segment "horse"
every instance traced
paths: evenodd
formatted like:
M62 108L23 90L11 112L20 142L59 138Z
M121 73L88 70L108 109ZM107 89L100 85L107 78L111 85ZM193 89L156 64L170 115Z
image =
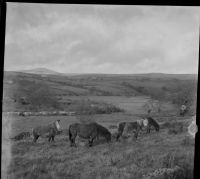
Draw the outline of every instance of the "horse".
M160 127L157 121L151 117L148 117L144 119L144 122L148 123L147 124L147 133L150 133L151 126L153 126L156 131L159 132Z
M69 126L69 139L71 144L70 147L75 146L76 148L75 139L77 135L82 138L90 140L88 141L91 148L94 139L100 137L98 136L102 136L108 141L106 142L110 142L111 140L111 133L104 127L94 122L87 124L78 123L74 123Z
M118 132L116 137L116 141L118 141L120 137L124 135L124 134L126 135L128 133L133 132L136 139L137 139L139 131L143 129L142 128L146 125L143 122L143 118L142 120L138 120L133 122L123 122L119 123L118 128Z
M60 120L57 120L52 123L48 125L44 126L39 126L32 129L33 138L33 142L36 143L37 139L41 136L41 137L48 138L49 143L50 142L52 141L53 143L54 139L55 135L56 135L62 131L60 128Z

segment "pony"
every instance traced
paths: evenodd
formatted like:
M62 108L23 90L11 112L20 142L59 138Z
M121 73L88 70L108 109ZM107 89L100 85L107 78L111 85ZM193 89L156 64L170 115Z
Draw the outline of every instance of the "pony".
M134 133L134 136L137 140L140 129L141 131L143 127L144 126L143 121L144 120L136 120L138 121L130 122L123 122L119 123L118 128L118 132L116 137L116 141L118 141L121 136L126 135L131 132L132 133Z
M54 137L59 133L61 132L60 126L59 122L60 124L60 120L57 120L52 123L48 125L44 126L38 126L32 129L33 138L33 142L36 143L37 139L41 136L41 137L48 138L48 141L51 142L51 141L53 142L54 141Z
M89 146L91 147L93 143L93 141L96 137L98 140L99 136L103 136L107 141L108 142L112 141L111 140L111 133L104 127L94 122L91 123L87 124L78 123L74 123L69 126L69 131L68 129L69 135L70 145L71 147L74 146L76 147L75 140L77 135L82 138L87 139L88 139Z
M160 127L157 121L151 117L146 117L148 118L144 119L144 122L147 123L147 133L150 133L151 127L152 125L156 131L159 132L160 128Z

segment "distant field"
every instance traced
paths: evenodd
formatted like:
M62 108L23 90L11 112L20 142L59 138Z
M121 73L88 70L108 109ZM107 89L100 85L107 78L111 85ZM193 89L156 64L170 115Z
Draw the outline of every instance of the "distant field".
M136 115L146 114L147 112L147 108L146 110L144 106L151 98L147 96L125 97L127 96L65 96L67 97L62 97L62 101L67 101L68 99L75 100L85 100L89 99L93 101L102 102L109 103L107 104L112 104L120 108L125 110L127 112ZM166 112L169 111L171 112L177 110L173 104L165 102L162 106L162 110Z

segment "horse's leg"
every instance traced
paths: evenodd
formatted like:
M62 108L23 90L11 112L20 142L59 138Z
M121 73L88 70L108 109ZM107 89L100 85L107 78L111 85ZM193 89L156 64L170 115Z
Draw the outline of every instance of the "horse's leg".
M137 128L136 132L135 133L135 138L137 139L139 134L140 128L141 127Z
M48 139L49 144L50 142L52 137L50 136Z
M56 136L52 136L51 138L53 143L54 141L54 137Z
M147 133L150 133L150 127L152 126L148 126L147 129Z
M77 147L75 141L76 136L74 137L72 137L70 143L71 141L71 147L74 147L72 146Z
M149 126L148 131L149 134L150 132L150 130L151 126Z
M33 142L36 143L36 142L39 137L40 136L35 136L34 134L34 137Z
M73 146L76 147L77 147L75 141L76 136L75 138L74 136L73 141Z
M118 133L116 137L116 141L119 141L119 137L120 138L122 133Z
M134 135L135 139L137 139L138 135L138 133L136 131Z
M146 132L147 134L148 132L148 128L150 127L147 127Z
M73 140L74 139L70 138L70 145L72 148L73 144Z
M70 145L72 148L73 144L72 146L73 143L71 138L70 141Z
M89 140L89 147L92 147L93 142L94 138L90 139Z

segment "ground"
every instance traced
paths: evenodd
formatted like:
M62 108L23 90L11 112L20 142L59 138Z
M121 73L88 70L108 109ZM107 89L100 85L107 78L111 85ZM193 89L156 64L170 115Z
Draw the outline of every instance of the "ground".
M76 140L78 148L70 147L70 143L66 132L60 135L56 136L54 143L48 143L46 139L39 139L38 143L34 144L31 139L15 142L8 140L8 138L22 131L27 131L39 124L44 125L57 119L61 119L61 125L63 130L67 129L70 123L80 120L75 116L32 116L26 117L12 116L4 116L3 124L9 128L3 127L4 148L3 152L11 155L7 158L3 155L4 166L8 165L3 171L7 170L7 178L22 178L26 179L39 178L43 179L48 178L76 178L74 179L83 178L87 179L100 178L120 179L123 178L142 178L142 175L149 173L156 169L164 167L173 167L176 165L183 167L185 172L186 178L190 179L192 177L194 154L194 139L188 137L187 131L177 134L168 134L168 128L162 128L158 133L153 130L150 134L140 133L138 140L130 138L126 139L121 139L121 141L117 142L113 139L111 143L106 143L103 138L95 142L93 147L88 147L87 142L79 138ZM126 112L124 113L118 113L99 115L94 115L93 119L107 128L113 133L117 130L115 127L120 121L132 121L138 119L138 117ZM159 122L166 120L166 118L160 119ZM9 158L11 162L7 162Z

